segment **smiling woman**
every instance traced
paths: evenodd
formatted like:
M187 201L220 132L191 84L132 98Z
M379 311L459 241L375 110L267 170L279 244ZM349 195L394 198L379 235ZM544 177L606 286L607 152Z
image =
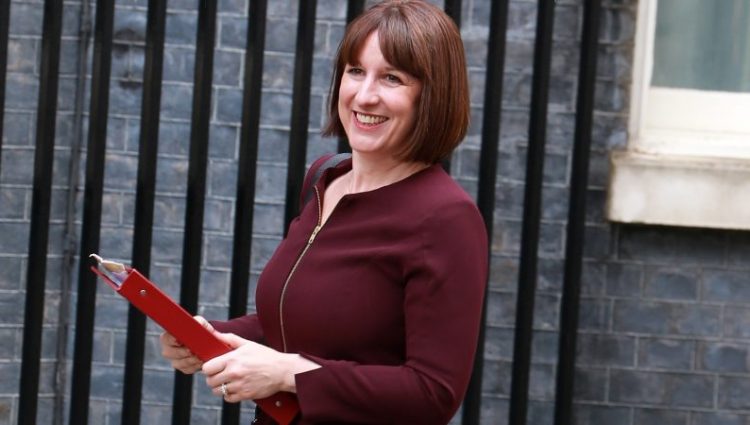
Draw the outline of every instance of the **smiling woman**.
M380 49L378 33L374 32L367 38L355 65L346 65L340 84L338 103L338 115L353 151L368 155L379 154L395 158L413 130L417 115L416 104L420 97L422 82L413 76L392 66L384 57Z
M414 128L400 147L399 156L403 159L428 163L435 163L447 157L463 138L469 126L469 93L464 51L459 32L452 20L437 8L420 2L384 2L371 9L379 12L362 15L351 24L339 48L332 81L329 110L330 118L323 134L331 136L344 136L346 132L341 121L346 117L339 112L342 81L349 70L370 53L372 39L377 40L377 46L385 66L395 71L393 77L405 77L402 83L420 84L421 90L414 113L417 117Z
M488 245L485 225L473 201L438 163L449 155L466 133L469 115L468 90L462 43L457 28L444 12L427 2L403 0L378 3L354 21L347 29L337 56L331 90L330 119L325 133L332 136L346 135L352 147L352 157L318 174L328 155L314 162L306 178L303 193L310 187L315 196L303 208L257 281L256 313L226 321L202 322L234 350L203 364L167 333L161 339L164 356L185 374L202 370L213 393L231 402L263 398L281 390L297 394L301 411L294 424L383 424L438 425L448 423L458 408L467 389L475 353L488 269ZM263 411L257 411L256 424L273 424Z

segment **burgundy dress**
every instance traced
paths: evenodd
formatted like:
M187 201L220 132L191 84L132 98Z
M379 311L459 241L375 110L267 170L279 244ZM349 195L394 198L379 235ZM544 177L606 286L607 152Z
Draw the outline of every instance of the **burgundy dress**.
M467 388L475 352L488 269L487 235L483 221L472 199L436 164L403 180L372 191L344 196L324 225L319 228L320 202L328 182L351 169L351 159L323 173L311 201L306 204L261 274L256 293L257 313L225 322L213 322L217 329L262 342L277 350L298 353L323 367L296 375L297 394L302 411L295 424L410 424L438 425L448 423L459 406ZM254 423L271 424L275 422L261 414Z

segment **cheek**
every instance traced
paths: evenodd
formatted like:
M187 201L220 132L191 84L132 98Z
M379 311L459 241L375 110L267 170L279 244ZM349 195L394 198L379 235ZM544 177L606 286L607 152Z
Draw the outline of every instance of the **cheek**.
M348 75L344 75L341 80L339 84L338 90L340 99L346 97L350 94L352 90L352 86L351 81Z
M348 110L350 105L353 94L351 88L343 82L342 83L339 89L338 102L337 106L340 114L345 110Z
M405 104L402 110L404 115L407 119L407 120L411 126L417 121L418 109L418 104L411 102Z
M339 96L338 101L336 104L336 110L339 115L339 119L342 124L346 125L348 116L347 109L346 93L343 89L339 91Z
M394 109L397 109L400 115L410 122L416 120L419 108L419 92L416 92L405 90L392 97L391 99Z
M344 126L349 123L349 111L344 98L343 98L340 93L338 101L337 110L339 117L339 119Z

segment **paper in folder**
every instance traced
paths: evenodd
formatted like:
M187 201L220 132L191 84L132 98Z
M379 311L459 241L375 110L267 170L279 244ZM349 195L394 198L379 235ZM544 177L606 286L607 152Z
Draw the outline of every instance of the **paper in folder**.
M205 328L188 312L153 283L136 270L119 263L105 260L95 254L90 255L97 261L97 266L90 269L99 276L119 294L172 335L201 360L206 361L230 351L232 349ZM295 417L299 411L299 406L294 393L280 392L267 398L254 400L259 407L281 425L288 425Z

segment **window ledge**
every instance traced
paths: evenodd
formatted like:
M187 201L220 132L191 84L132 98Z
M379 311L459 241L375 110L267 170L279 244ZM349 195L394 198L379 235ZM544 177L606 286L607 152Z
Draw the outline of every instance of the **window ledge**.
M607 217L614 222L651 224L728 229L750 230L750 159L657 154L628 151L618 151L611 154L611 175L607 206Z

